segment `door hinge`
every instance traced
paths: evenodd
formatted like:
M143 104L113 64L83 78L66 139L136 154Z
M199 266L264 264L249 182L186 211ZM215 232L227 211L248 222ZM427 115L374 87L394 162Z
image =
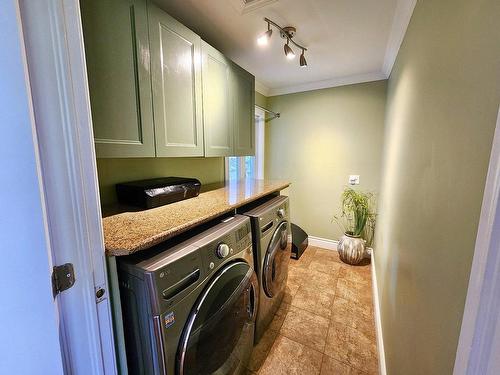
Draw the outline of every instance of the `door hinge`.
M62 265L53 267L52 277L52 281L53 295L54 297L58 294L70 288L74 285L75 281L74 267L71 263L67 263Z

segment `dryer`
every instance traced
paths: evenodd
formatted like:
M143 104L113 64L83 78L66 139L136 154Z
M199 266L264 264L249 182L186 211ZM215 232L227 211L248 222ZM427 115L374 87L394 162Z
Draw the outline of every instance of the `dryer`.
M259 289L255 272L250 221L248 217L236 215L193 237L171 248L162 249L153 257L143 260L132 257L118 260L120 288L123 313L127 359L130 374L166 374L170 375L229 374L240 374L244 372L252 351Z
M259 283L259 304L256 321L255 344L259 341L267 329L280 305L284 296L287 281L291 252L289 213L289 198L285 196L278 196L248 211L241 213L251 218L254 250L254 261Z

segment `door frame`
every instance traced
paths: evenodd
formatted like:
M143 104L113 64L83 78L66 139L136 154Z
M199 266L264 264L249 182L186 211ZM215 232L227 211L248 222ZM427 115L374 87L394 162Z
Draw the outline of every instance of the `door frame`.
M68 262L74 265L76 281L73 287L56 295L55 300L59 310L60 326L60 342L65 374L117 374L117 369L112 320L103 236L96 163L80 11L79 0L11 0L16 2L20 10L20 27L23 33L28 66L29 82L35 117L35 127L40 157L42 188L47 208L46 212L53 262L56 266ZM104 289L104 296L96 298L96 289Z
M263 180L264 178L265 138L265 111L261 108L255 106L255 151L256 161L255 170L255 178L259 180Z
M453 374L457 375L496 374L500 373L500 359L497 354L500 349L500 301L498 297L500 293L500 107L499 109L490 159L475 247L468 288L460 335Z

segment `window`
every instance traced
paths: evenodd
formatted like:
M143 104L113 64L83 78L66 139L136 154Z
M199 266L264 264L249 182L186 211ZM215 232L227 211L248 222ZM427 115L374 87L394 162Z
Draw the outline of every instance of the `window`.
M232 180L236 180L246 178L255 178L255 156L246 156L242 157L227 157L227 167L228 169L226 179Z
M234 181L247 178L250 179L263 179L264 159L264 135L265 113L260 109L256 107L255 114L256 114L255 121L255 140L256 144L255 151L255 156L229 157L226 158L226 180Z

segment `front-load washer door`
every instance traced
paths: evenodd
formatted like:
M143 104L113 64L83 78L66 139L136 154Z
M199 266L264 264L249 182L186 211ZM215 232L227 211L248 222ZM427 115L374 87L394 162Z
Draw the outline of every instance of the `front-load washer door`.
M285 287L288 271L288 267L290 259L291 247L288 238L288 221L284 221L279 224L272 237L266 252L266 255L264 261L262 277L263 281L263 288L266 295L271 298L273 297L281 290Z
M254 330L258 296L258 282L254 271L247 262L239 261L227 265L216 274L201 294L194 307L188 319L181 338L177 355L177 371L178 375L225 374L232 374L245 367L251 354L254 337Z

